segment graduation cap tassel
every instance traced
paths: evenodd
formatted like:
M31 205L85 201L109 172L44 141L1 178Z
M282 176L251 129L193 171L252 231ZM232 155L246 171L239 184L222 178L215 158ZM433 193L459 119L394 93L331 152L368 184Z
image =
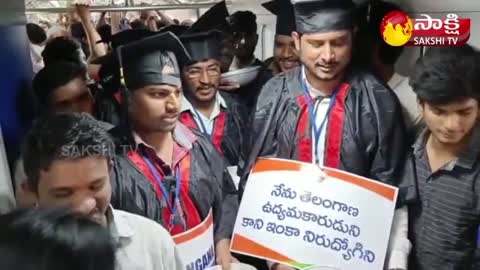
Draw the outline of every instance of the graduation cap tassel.
M120 83L121 87L124 86L125 86L125 81L124 77L123 64L121 53L123 46L119 46L121 47L117 48L116 53L119 65L120 75Z
M125 81L124 76L123 67L120 67L120 84L124 86L125 86Z
M123 63L121 53L123 46L121 46L117 48L116 52L118 60L119 65L120 77L120 89L119 87L120 97L121 115L120 119L121 127L122 125L125 130L132 130L131 127L129 119L129 95L127 87L125 81ZM131 144L134 140L132 136L131 137L131 132L128 132L129 136L127 139Z

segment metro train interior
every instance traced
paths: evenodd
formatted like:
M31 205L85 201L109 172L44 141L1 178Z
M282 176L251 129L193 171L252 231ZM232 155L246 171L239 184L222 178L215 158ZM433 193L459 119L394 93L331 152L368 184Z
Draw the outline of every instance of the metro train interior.
M93 25L99 25L105 21L110 25L114 18L119 21L118 32L131 28L133 23L143 20L143 15L157 19L157 24L146 23L148 30L157 31L166 26L162 21L168 21L178 25L191 26L214 5L220 0L1 0L0 11L0 175L0 215L15 207L15 195L20 187L16 182L19 161L22 153L22 142L32 125L38 111L37 105L32 102L32 81L38 71L34 62L34 50L25 30L28 23L32 23L41 27L49 38L56 31L65 30L75 16L72 6L79 5L88 5ZM470 36L468 42L473 48L480 50L480 0L381 0L397 4L412 18L419 18L425 13L437 18L444 18L449 14L457 14L459 18L470 18ZM252 11L256 16L258 42L255 49L254 59L262 63L268 59L274 58L277 17L261 5L268 0L225 0L230 14L240 11ZM410 77L418 60L422 58L429 49L429 46L406 46L395 65L395 72L405 77ZM88 80L96 81L99 73L100 65L86 61ZM228 171L234 180L238 191L242 181L238 166L229 166L229 170L233 169L239 171ZM295 60L302 66L302 88L308 94L310 90L303 62ZM328 106L325 118L321 124L320 131L328 117L337 93L336 89L332 99ZM277 150L275 142L270 152L295 152L296 150ZM308 145L308 156L318 154L312 145ZM479 232L476 256L480 259L480 234ZM119 104L122 97L119 89L114 97ZM232 69L226 71L219 68L218 76L224 75ZM351 0L357 4L376 0ZM282 132L297 128L296 126L283 128ZM10 185L2 189L1 184L7 181ZM304 105L310 102L305 95ZM291 119L282 115L287 122ZM255 104L248 110L255 110ZM275 139L282 136L275 133ZM257 138L250 138L253 144ZM480 219L477 212L476 223ZM97 45L90 45L90 54L92 48ZM351 132L357 135L363 132ZM454 268L458 269L475 269L473 268ZM438 270L425 268L421 270ZM105 52L99 59L108 54ZM307 119L313 115L306 115ZM391 154L382 148L385 153ZM159 12L151 15L153 11ZM244 176L249 174L244 172ZM394 270L398 268L387 269Z

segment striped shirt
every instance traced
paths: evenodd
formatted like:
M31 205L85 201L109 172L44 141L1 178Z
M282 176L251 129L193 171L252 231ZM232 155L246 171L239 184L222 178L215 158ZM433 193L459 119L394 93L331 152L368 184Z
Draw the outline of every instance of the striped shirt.
M180 162L189 152L193 148L193 143L197 141L198 138L183 124L178 121L173 132L173 137L174 143L173 147L172 164L172 168L175 168ZM171 174L172 172L171 168L162 161L160 157L156 155L157 150L152 146L145 142L138 134L134 132L133 137L137 147L142 146L148 150L149 154L158 158L156 162L160 164L162 168L162 171L166 171L166 174Z
M480 153L480 128L476 127L467 151L458 158L448 163L432 175L425 146L427 136L422 135L414 145L414 157L418 198L409 207L409 236L413 246L410 269L417 270L468 270L479 269L480 254L477 245L477 239L480 220L480 165L477 158Z
M133 137L137 148L140 152L144 151L148 159L152 162L154 167L161 176L164 184L172 190L174 190L176 185L175 172L175 168L180 168L180 162L189 154L198 138L194 133L181 123L177 122L173 132L173 140L172 167L166 164L157 153L157 150L152 146L145 142L137 133L133 132ZM186 216L190 218L188 221L195 222L193 216L196 215L197 209L186 207L185 201L189 200L188 195L183 195L180 192L175 218L176 224L187 226L188 224ZM163 209L167 209L168 205L165 199L161 199L161 206ZM169 232L175 234L179 233L178 231L181 226L174 226L174 229ZM144 171L142 172L145 176L149 173Z

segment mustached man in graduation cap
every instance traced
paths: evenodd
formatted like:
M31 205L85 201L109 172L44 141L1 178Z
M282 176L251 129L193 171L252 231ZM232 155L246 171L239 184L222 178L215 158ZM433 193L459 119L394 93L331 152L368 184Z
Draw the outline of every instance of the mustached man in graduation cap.
M372 75L357 69L351 63L355 26L354 16L355 6L351 0L293 0L296 24L296 31L292 34L302 65L285 73L277 75L265 85L258 100L251 135L254 140L239 188L243 189L247 181L248 173L257 158L266 156L296 160L339 169L379 181L386 184L397 185L399 172L403 164L406 149L404 124L400 105L394 93L384 84Z
M191 57L190 61L183 66L182 77L184 92L182 103L180 121L187 126L202 132L205 136L209 138L215 147L226 159L229 166L236 166L243 157L243 138L242 134L244 130L242 118L245 114L245 109L237 102L233 99L226 96L222 96L219 89L221 70L221 56L222 41L224 34L216 30L197 33L186 34L180 37L187 50Z
M182 88L179 65L189 61L188 54L178 38L169 31L119 47L118 52L124 86L122 90L122 103L125 107L124 124L112 130L111 134L115 137L119 157L115 161L113 168L113 205L119 209L143 215L162 224L173 236L192 229L206 219L211 209L213 209L214 235L217 261L227 268L232 258L229 251L229 244L238 207L237 191L226 169L223 159L207 137L195 130L191 130L177 120L181 112ZM184 262L188 265L192 262Z
M265 61L265 63L272 71L274 75L287 71L300 65L298 54L298 52L295 47L295 43L291 33L295 30L295 19L292 5L289 0L275 0L261 4L261 5L273 14L277 16L276 25L276 30L274 44L274 50L273 57Z

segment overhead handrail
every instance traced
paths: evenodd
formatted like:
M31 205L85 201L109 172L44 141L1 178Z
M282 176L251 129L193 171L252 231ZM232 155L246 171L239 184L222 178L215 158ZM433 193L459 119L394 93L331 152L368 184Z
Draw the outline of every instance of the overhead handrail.
M91 6L90 9L91 12L125 12L132 11L155 10L179 10L190 9L209 8L217 2L212 2L210 3L186 4L171 4L165 5L135 6ZM66 7L61 7L59 8L27 8L25 13L64 13L70 9Z

